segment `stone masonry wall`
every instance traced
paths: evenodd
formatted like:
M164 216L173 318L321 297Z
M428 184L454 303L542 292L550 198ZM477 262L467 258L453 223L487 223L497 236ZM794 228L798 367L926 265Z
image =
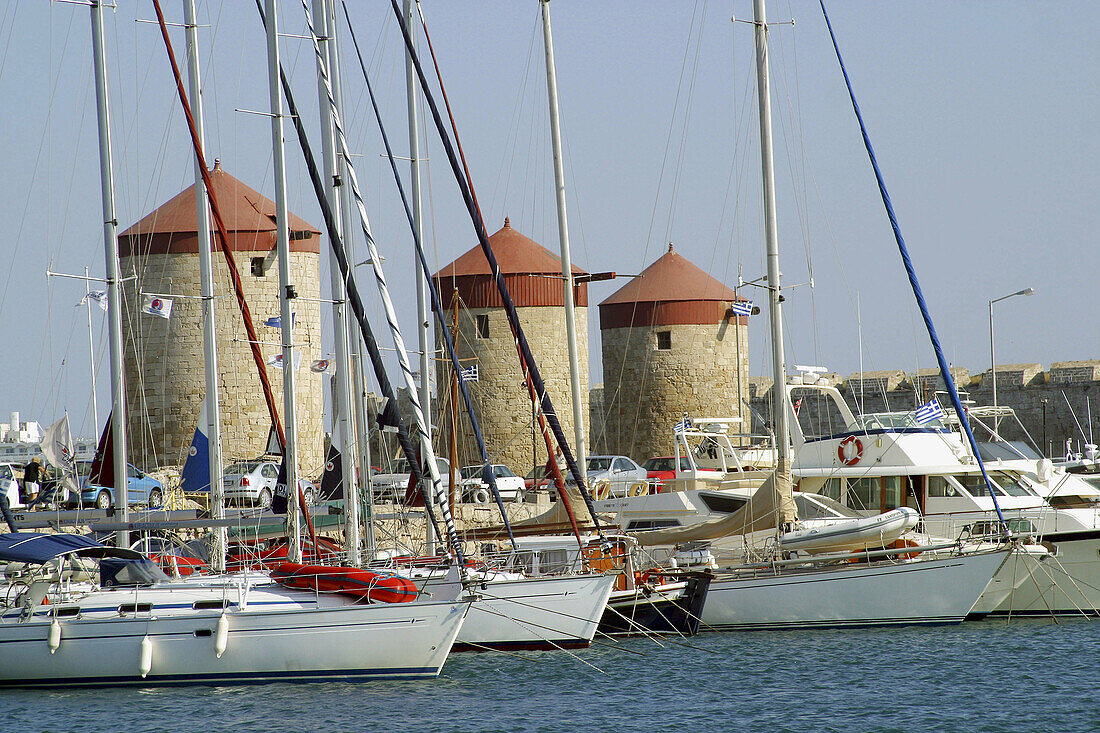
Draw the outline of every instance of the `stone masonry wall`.
M1033 442L1045 456L1065 456L1067 439L1075 452L1084 443L1100 439L1100 359L1054 363L1045 371L1040 364L1007 364L997 366L997 405L1012 407L1019 421L1008 418L999 420L998 432L1007 439ZM924 369L889 382L889 389L869 373L864 374L862 395L859 373L833 379L856 415L862 400L863 412L908 411L936 395L945 408L950 407L938 370ZM979 406L992 405L992 370L973 374L964 369L952 368L952 375L964 400ZM752 406L770 419L771 379L753 378ZM980 440L985 432L979 428L975 431ZM814 409L813 404L804 404L802 409ZM982 419L991 426L992 420Z
M544 464L547 458L544 439L533 428L532 406L519 364L517 349L502 308L472 308L461 310L456 348L464 367L476 363L479 368L479 381L468 383L480 427L492 461L505 464L518 474L525 475L535 464ZM569 443L574 443L572 402L569 381L569 360L563 307L518 307L521 324ZM582 392L582 413L589 445L592 441L589 429L588 358L588 308L576 307L575 313ZM470 425L459 397L459 465L468 465L480 462ZM449 397L450 365L441 361L437 369L437 406ZM446 417L436 421L440 429L438 454L445 457L449 455L449 423ZM477 317L487 315L489 322L489 337L481 338L477 331ZM442 339L436 336L437 349L443 349Z
M160 254L122 259L123 277L138 276L125 284L123 325L125 346L124 358L131 462L144 469L182 464L192 438L205 390L201 299L175 297L170 320L141 313L142 292L169 295L198 295L200 291L198 254ZM265 449L270 423L241 315L229 281L228 268L222 256L214 254L215 304L223 454L226 461L259 456ZM318 254L291 253L292 280L300 297L292 306L297 318L293 341L302 354L295 387L300 471L304 477L317 478L323 465L323 389L327 375L312 373L309 362L322 357ZM265 359L281 351L281 330L262 324L268 318L279 315L277 262L269 261L264 276L258 278L250 273L250 257L267 253L236 252L237 263ZM283 370L267 366L280 413L283 417Z
M673 425L686 414L691 417L734 417L742 415L742 399L749 400L747 327L731 321L709 325L683 325L606 329L601 332L604 378L603 400L606 422L601 444L608 453L626 455L640 462L649 457L671 455L673 448ZM657 332L670 331L670 349L657 349Z

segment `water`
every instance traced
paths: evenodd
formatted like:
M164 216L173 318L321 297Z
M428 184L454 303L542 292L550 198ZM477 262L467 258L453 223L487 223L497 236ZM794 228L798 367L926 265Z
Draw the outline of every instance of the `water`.
M1100 623L1075 618L1055 623L1048 619L974 622L952 627L705 634L678 644L637 639L576 652L525 653L519 656L493 653L453 655L437 680L68 691L7 691L0 693L0 731L259 731L358 731L363 730L504 732L717 731L970 731L1100 731L1100 704L1096 703Z

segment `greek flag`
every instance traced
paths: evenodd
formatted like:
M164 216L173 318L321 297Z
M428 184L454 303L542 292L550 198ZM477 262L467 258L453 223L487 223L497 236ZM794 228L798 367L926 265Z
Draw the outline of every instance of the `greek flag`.
M693 426L692 422L689 418L685 417L674 425L674 433L678 434L683 433L692 428Z
M942 419L945 415L943 409L936 398L933 398L916 409L915 417L917 424L926 424L938 419Z
M753 308L753 301L749 300L740 300L732 302L730 309L735 314L741 316L751 316Z
M282 325L281 320L281 316L274 316L267 319L263 322L264 325L275 328L281 328ZM291 323L292 321L292 327L296 325L296 313L292 312Z
M78 305L84 305L90 302L94 302L99 305L103 311L107 311L108 307L108 295L106 291L91 291L84 296Z
M462 369L460 373L460 380L463 382L479 382L479 373L477 363L470 366Z

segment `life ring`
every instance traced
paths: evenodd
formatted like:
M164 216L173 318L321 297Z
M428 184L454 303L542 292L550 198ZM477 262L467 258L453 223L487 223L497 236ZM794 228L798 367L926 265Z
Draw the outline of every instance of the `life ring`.
M900 549L919 546L918 542L911 540L899 538L893 542L890 546L891 549ZM919 552L913 552L909 553L899 553L895 556L900 559L913 559L917 557L922 553Z
M593 487L593 495L596 500L602 500L607 498L610 493L610 486L609 482L605 480L594 482Z
M854 466L859 462L863 454L863 445L860 439L855 436L850 435L842 440L839 444L837 451L838 458L845 466Z
M648 483L640 481L631 485L629 489L629 496L634 497L643 495L648 493Z

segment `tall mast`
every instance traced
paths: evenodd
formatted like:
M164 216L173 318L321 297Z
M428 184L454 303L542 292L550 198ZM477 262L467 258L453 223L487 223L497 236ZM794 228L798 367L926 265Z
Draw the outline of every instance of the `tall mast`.
M540 0L543 23L548 96L554 165L558 226L563 278L563 289L570 372L570 379L577 464L585 485L587 485L586 455L587 451L581 392L582 387L587 389L587 378L582 386L580 379L575 317L574 292L567 219L565 182L561 143L556 75L551 28L549 0Z
M89 356L92 393L91 392L93 415L93 423L95 431L99 429L96 376L93 329L91 310L92 303L90 297L91 290L90 289L89 268L85 266L85 274L86 296L85 303L87 311L89 342Z
M373 496L371 481L370 411L367 406L367 381L362 336L352 314L348 311L347 316L349 346L353 356L352 367L353 405L356 429L352 431L358 456L359 472L357 490L363 487L365 515L361 521L366 531L365 545L372 557L376 547L374 529ZM340 230L343 234L345 254L352 261L353 244L347 234L353 231L353 208L352 193L348 185L347 160L337 153L336 173L340 182L338 189L339 206L338 211ZM329 46L328 55L331 62L327 69L337 112L343 107L342 78L340 69L338 35L334 5L330 10L329 26L333 42ZM319 88L323 87L323 78L319 82Z
M122 305L116 215L115 210L107 80L104 46L103 8L101 0L91 0L91 16L102 197L102 210L108 298L108 329L111 372L113 461L115 482L114 491L115 508L120 510L122 524L129 523L125 384L123 372ZM121 529L116 536L116 544L120 547L129 547L129 532Z
M420 382L418 391L422 408L426 417L427 439L432 440L432 420L430 375L433 365L430 337L430 315L428 307L428 293L427 276L414 257L418 322L417 327L420 356ZM423 243L419 140L418 102L416 71L410 54L406 49L406 91L410 158L411 204L414 230ZM404 0L404 11L411 35L413 34L414 0ZM426 553L434 554L434 539L430 527L426 522ZM433 494L427 492L429 502Z
M356 479L356 461L352 454L355 442L354 418L351 397L351 369L349 346L346 284L343 280L334 250L330 249L330 283L333 301L333 325L336 365L334 400L333 440L341 450L341 484L343 488L345 513L345 536L348 564L354 566L360 562L359 494ZM318 97L320 109L322 150L326 196L333 211L339 212L337 163L330 98L325 89L320 59L318 59ZM330 69L334 66L335 19L330 0L313 0L313 11L325 66ZM346 230L340 229L341 240Z
M266 0L267 46L269 69L269 89L274 167L277 243L279 266L283 377L285 442L283 459L286 478L287 504L287 518L290 541L289 562L301 562L301 535L298 517L298 495L297 434L295 400L295 372L293 356L293 331L291 301L296 295L291 279L285 164L283 110L279 78L278 22L275 0Z
M209 440L209 480L212 516L215 520L224 518L224 488L221 475L222 458L220 438L220 418L214 290L212 268L212 229L208 198L199 156L194 156L197 225L204 342L205 404L208 425L202 426ZM189 87L198 144L205 157L204 128L196 17L194 0L184 0ZM215 572L223 572L225 568L226 528L218 526L215 530L215 544L211 560Z
M764 214L773 370L773 409L780 472L790 470L790 430L787 409L785 366L783 343L779 257L778 248L769 82L766 14L763 0L754 0L754 14L760 130Z

